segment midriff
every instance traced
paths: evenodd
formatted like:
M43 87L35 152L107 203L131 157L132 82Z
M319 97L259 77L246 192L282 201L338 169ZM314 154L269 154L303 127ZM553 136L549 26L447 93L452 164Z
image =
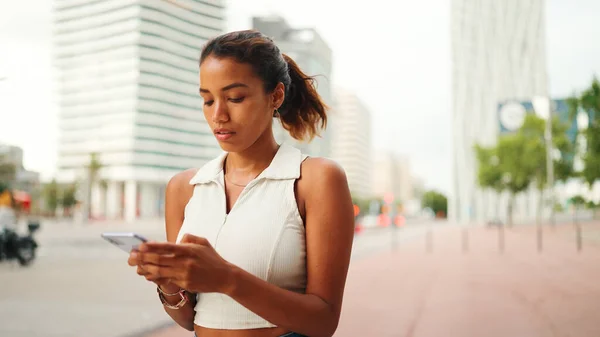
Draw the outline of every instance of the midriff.
M255 329L237 330L233 330L211 329L195 325L194 328L197 337L278 337L285 334L290 332L289 330L282 328L273 328Z

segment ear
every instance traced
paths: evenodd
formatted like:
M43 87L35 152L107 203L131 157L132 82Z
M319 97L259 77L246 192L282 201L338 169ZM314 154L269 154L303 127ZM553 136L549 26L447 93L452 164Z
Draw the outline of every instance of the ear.
M273 109L278 109L283 104L285 97L285 87L283 83L279 82L273 91L272 95L272 99Z

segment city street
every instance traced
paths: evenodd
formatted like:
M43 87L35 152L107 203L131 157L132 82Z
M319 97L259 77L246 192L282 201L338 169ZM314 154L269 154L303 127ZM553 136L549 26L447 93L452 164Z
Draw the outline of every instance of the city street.
M219 320L232 315L238 328L257 328L247 310L291 334L325 337L600 337L600 43L600 1L487 1L469 0L389 1L358 3L336 1L116 0L34 0L0 2L0 99L0 187L0 337L197 337L174 322L165 310L175 316L162 296L174 296L145 279L166 280L209 298L198 302L198 335L256 335L258 330L241 331ZM270 282L273 292L299 288L298 301L277 299L217 264L213 251L197 246L158 247L134 254L143 266L128 266L129 253L141 242L166 242L164 215L179 211L193 229L181 231L206 237L226 261ZM322 243L306 237L302 221L317 216L323 221L307 227ZM355 231L350 259L334 246L349 239ZM349 269L345 285L335 281L341 261ZM318 307L323 310L300 313L297 308ZM209 296L219 286L234 290Z
M15 337L69 337L73 336L106 337L120 337L138 335L171 323L157 300L154 286L141 278L126 263L126 254L101 239L99 234L105 231L134 231L152 240L164 240L162 221L143 221L137 224L127 226L117 223L102 223L86 225L45 224L36 236L40 243L39 257L31 267L22 268L17 265L5 263L0 266L0 336ZM389 249L394 231L399 245L422 236L428 225L416 225L393 231L386 229L371 229L359 234L355 240L353 259L358 260Z
M352 263L349 274L340 324L335 337L373 336L384 337L437 337L441 336L472 337L504 337L508 336L551 337L567 336L588 337L600 337L600 325L597 318L600 307L600 223L583 226L582 251L577 251L573 226L565 225L544 229L542 251L538 253L535 226L524 226L506 229L502 241L497 228L473 227L464 232L457 227L449 227L447 231L436 230L430 240L425 240L423 235L398 246L397 251L383 250L379 254L365 256ZM144 337L189 337L190 333L179 327L172 326Z

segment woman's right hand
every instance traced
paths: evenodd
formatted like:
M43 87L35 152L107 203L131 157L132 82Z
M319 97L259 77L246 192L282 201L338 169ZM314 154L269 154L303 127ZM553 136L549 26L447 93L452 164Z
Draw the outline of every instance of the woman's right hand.
M158 285L163 292L169 294L173 294L177 293L180 289L178 286L170 282L170 280L166 278L157 278L146 270L144 269L141 257L141 252L135 250L130 253L130 255L127 263L131 266L137 267L137 274L144 277L148 280Z

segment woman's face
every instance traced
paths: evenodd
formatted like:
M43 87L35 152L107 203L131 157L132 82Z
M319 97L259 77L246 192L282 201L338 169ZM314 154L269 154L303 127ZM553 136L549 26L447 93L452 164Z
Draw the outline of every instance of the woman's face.
M203 110L205 118L214 134L222 149L228 152L239 152L245 150L256 142L259 137L267 132L271 132L273 114L274 110L280 106L284 98L283 84L279 84L273 93L265 93L263 82L254 72L250 65L239 63L230 58L217 58L209 55L200 66L200 94L203 99Z

